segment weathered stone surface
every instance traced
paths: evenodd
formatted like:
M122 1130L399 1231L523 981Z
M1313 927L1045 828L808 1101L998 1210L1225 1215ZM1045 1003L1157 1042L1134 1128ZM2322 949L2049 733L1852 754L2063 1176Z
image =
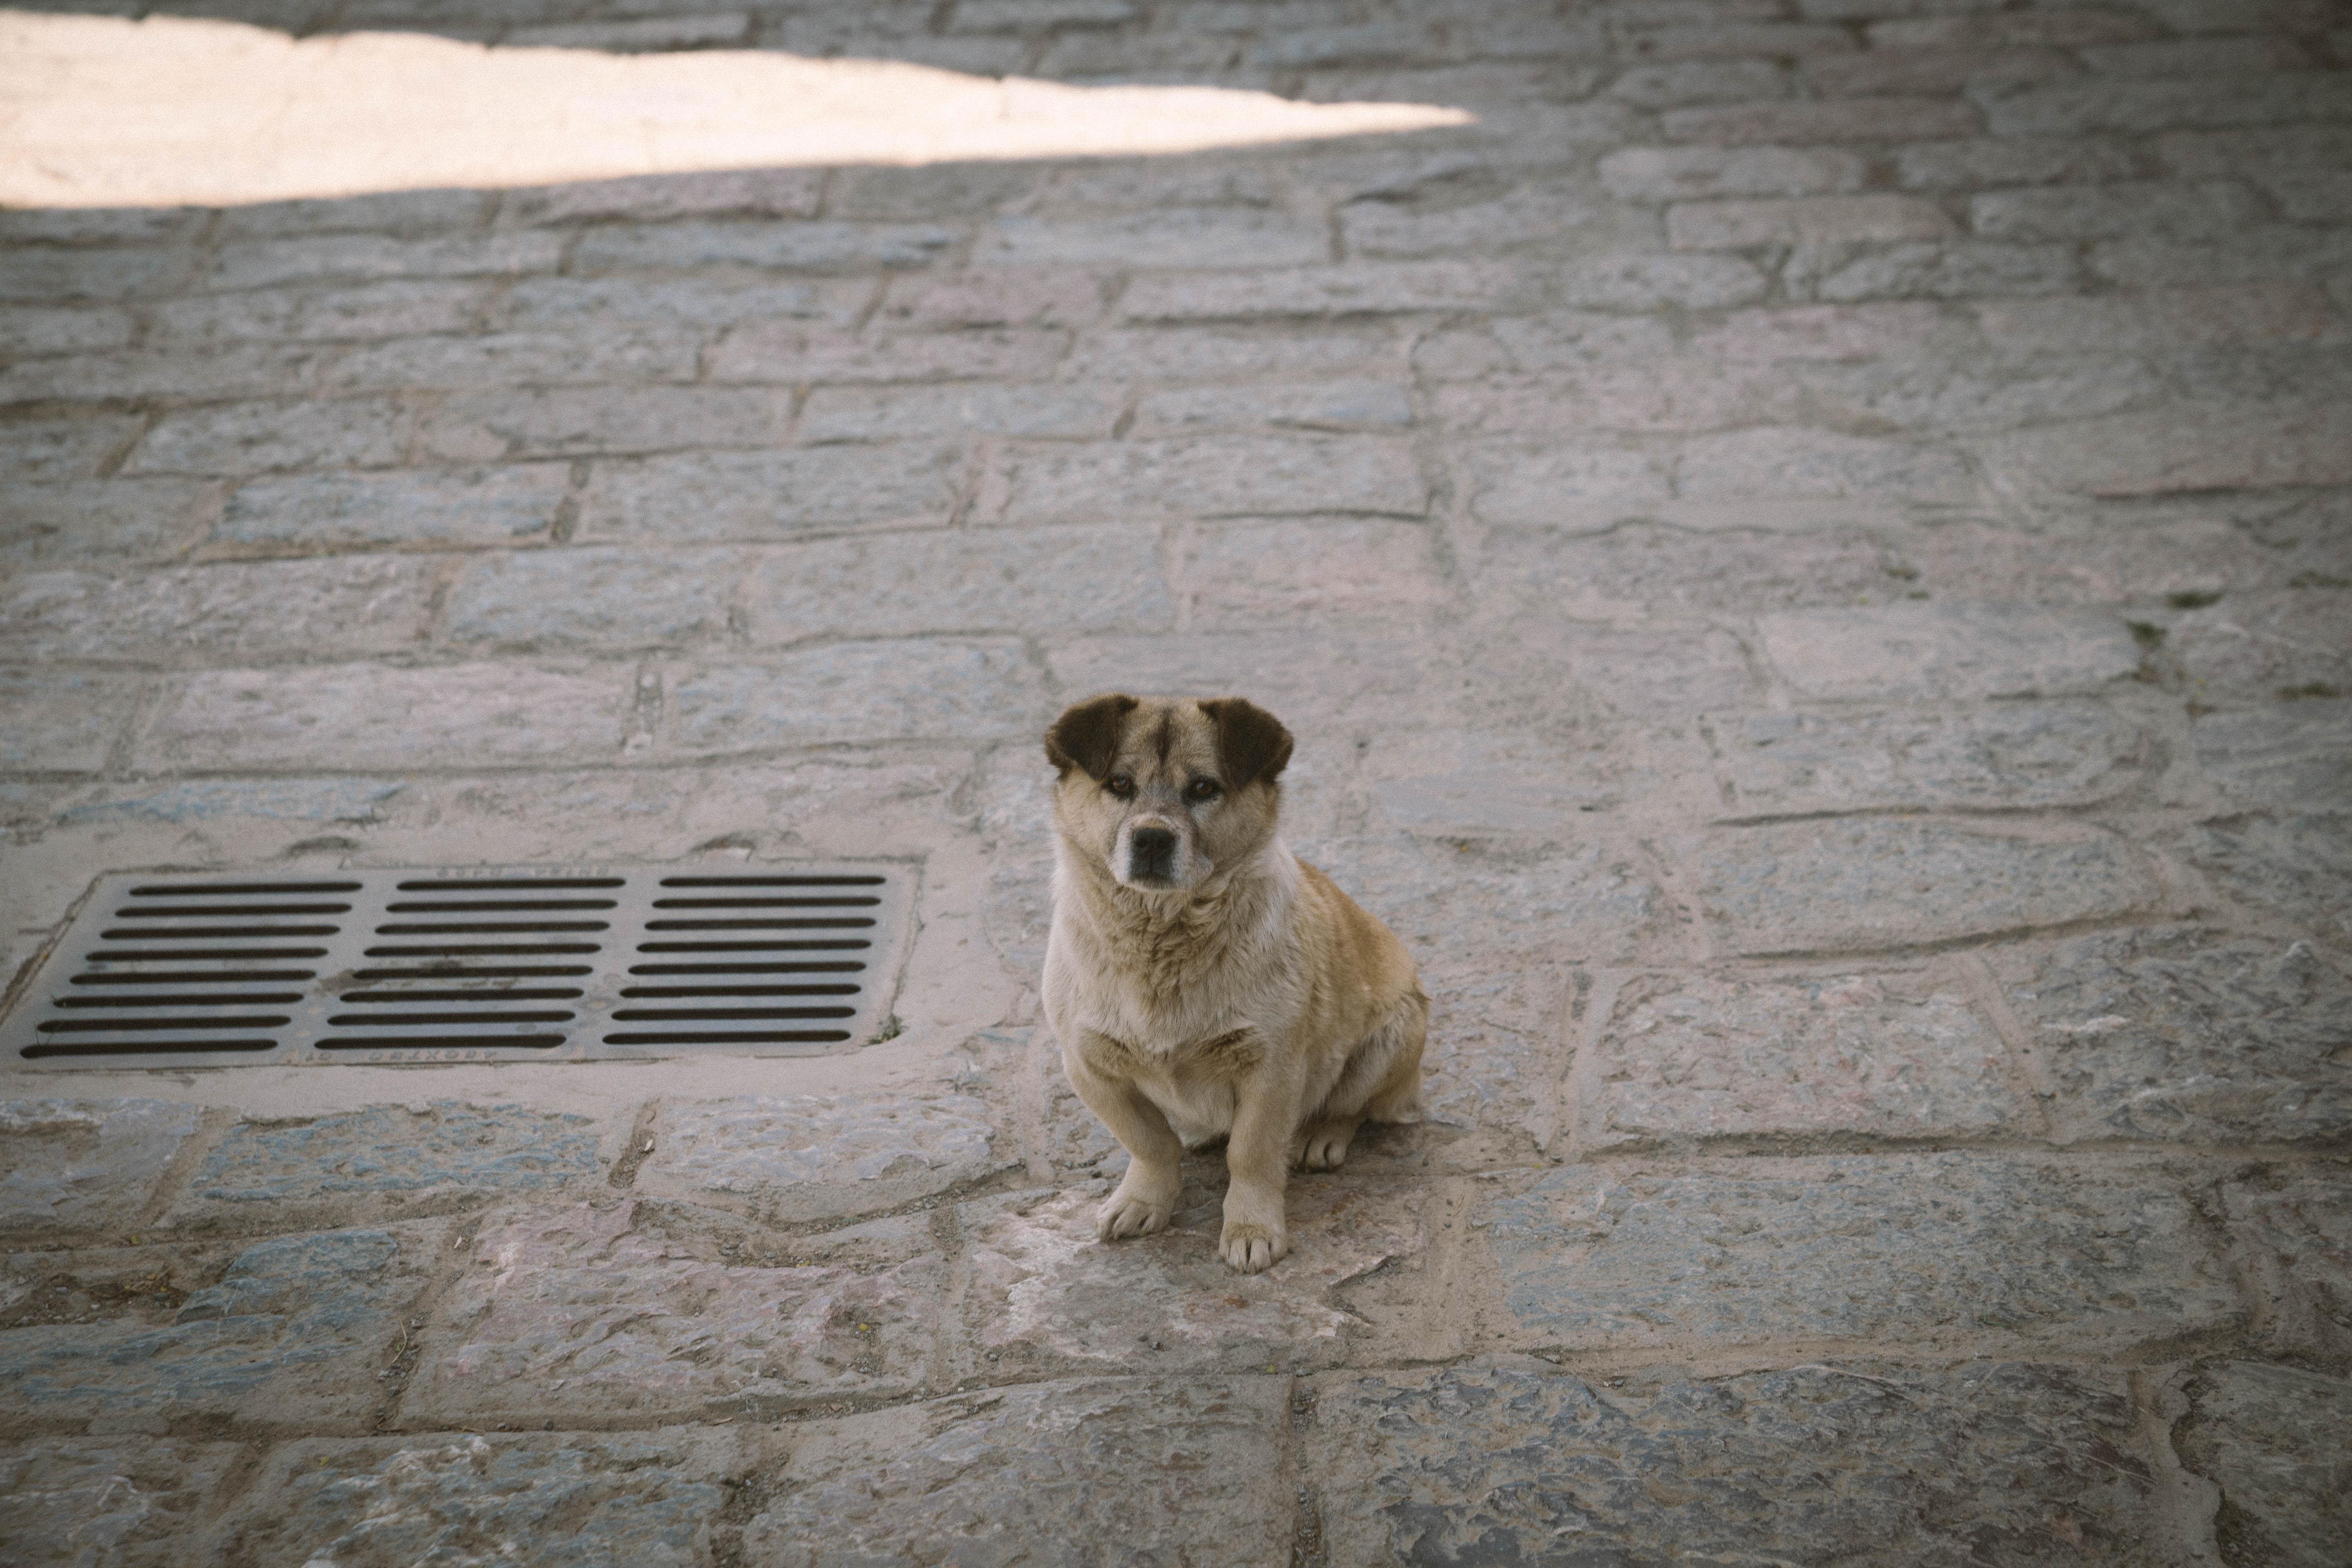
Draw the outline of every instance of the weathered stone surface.
M1907 242L1849 260L1838 249L1796 256L1783 272L1794 297L1845 301L1912 296L1952 300L2063 294L2079 287L2081 271L2074 247L2054 244L2019 244L1987 241Z
M1396 383L1354 381L1328 383L1196 387L1154 394L1139 400L1136 414L1137 435L1184 435L1208 429L1264 427L1339 431L1402 428L1414 423L1409 388Z
M190 1560L195 1543L205 1533L217 1489L245 1455L239 1446L123 1434L104 1439L45 1439L0 1449L0 1536L21 1568L173 1568Z
M1618 998L1614 1015L1573 1079L1578 1153L1715 1139L1790 1140L1813 1136L1906 1139L1995 1137L2019 1130L2028 1113L2009 1081L2000 1040L1961 996L1929 985L1916 973L1897 973L1784 982L1656 977L1632 982Z
M2344 1542L2352 1536L2352 1504L2345 1456L2352 1450L2352 1384L2296 1367L2233 1361L2193 1373L2179 1381L2191 1405L2177 1445L2185 1467L2214 1482L2222 1492L2217 1531L2225 1561L2273 1563L2284 1568L2326 1568L2341 1561Z
M1321 224L1277 212L1247 209L1179 208L1097 219L1005 216L988 224L973 244L972 261L985 265L1118 265L1144 256L1162 267L1280 268L1311 264L1328 259L1328 237Z
M2132 784L2146 748L2138 726L2095 701L2010 702L1954 711L1905 710L1856 713L1780 712L1724 716L1708 724L1733 811L1742 816L1903 807L1976 807L2074 805L2112 795Z
M99 786L56 812L58 822L68 824L135 821L189 825L227 819L367 823L381 820L383 805L404 791L404 783L366 778L333 777L318 779L195 780L154 786Z
M633 549L508 552L487 556L467 566L449 588L441 613L441 634L449 640L527 647L585 645L620 648L681 645L724 636L729 626L729 606L748 563L741 552L727 550L654 552Z
M1297 617L1384 617L1404 615L1443 604L1451 596L1433 562L1437 549L1431 529L1416 523L1338 521L1327 522L1257 522L1200 526L1190 531L1178 568L1192 603L1192 626L1253 627Z
M650 1436L580 1433L511 1438L455 1434L298 1442L272 1452L222 1537L240 1560L276 1568L332 1563L338 1568L405 1568L414 1563L490 1562L558 1543L565 1561L583 1568L696 1568L707 1562L713 1527L729 1500L719 1478L741 1466L740 1451L722 1436L670 1429Z
M1796 690L1806 697L1829 700L1875 699L1937 700L2069 695L2092 692L2136 672L2141 651L2121 619L2089 612L2064 613L2003 604L1937 603L1778 613L1759 618L1764 655Z
M1453 260L1438 262L1366 261L1227 277L1199 273L1139 278L1120 297L1118 312L1129 321L1234 321L1265 318L1307 318L1486 309L1508 296L1516 275L1503 263Z
M1954 232L1950 220L1931 202L1890 194L1678 203L1668 213L1668 238L1676 250L1724 249L1772 245L1822 245L1939 239Z
M1478 520L1493 524L1541 526L1580 520L1595 506L1626 515L1641 515L1666 499L1670 489L1666 466L1654 451L1632 447L1519 440L1482 442L1459 449L1460 479Z
M513 1104L479 1107L443 1100L421 1111L383 1105L295 1122L244 1121L229 1131L206 1156L191 1181L191 1197L208 1204L289 1204L397 1194L412 1199L471 1193L543 1189L593 1180L601 1172L594 1123L582 1115L539 1111Z
M486 463L536 457L655 453L702 447L762 448L782 438L790 401L768 387L691 386L607 386L468 392L448 396L427 417L420 437L422 448L434 458L458 463Z
M404 447L407 420L404 411L388 400L357 399L344 401L280 405L236 404L170 416L148 433L124 463L121 471L132 474L240 475L301 468L380 467L398 461Z
M572 253L572 265L583 272L663 270L728 265L791 270L847 271L918 267L933 259L961 237L954 229L937 225L867 225L790 221L760 223L692 222L651 226L625 225L599 228L585 236Z
M2030 837L1944 824L1887 819L1793 823L1716 832L1676 846L1694 879L1698 905L1723 952L1758 954L1899 948L2126 913L2153 902L2155 889L2141 859L2118 839L2074 828Z
M1285 1460L1286 1382L1273 1378L1161 1382L1138 1378L1039 1384L798 1429L802 1436L787 1475L798 1484L751 1520L742 1531L747 1560L782 1568L814 1568L831 1563L1017 1562L1049 1540L1105 1564L1282 1562L1293 1538L1295 1481Z
M138 684L126 679L68 671L0 669L0 702L5 702L8 719L0 725L0 763L13 769L54 773L92 773L103 766L115 742L128 724Z
M1272 1360L1286 1367L1338 1364L1366 1325L1333 1296L1339 1288L1398 1258L1413 1267L1427 1244L1422 1215L1427 1189L1420 1175L1380 1168L1359 1148L1339 1173L1292 1175L1286 1198L1291 1253L1277 1268L1257 1276L1236 1277L1217 1254L1223 1194L1218 1154L1192 1162L1184 1195L1163 1233L1114 1244L1097 1239L1095 1219L1113 1184L1099 1178L1058 1193L1027 1194L989 1215L966 1215L972 1279L964 1300L974 1343L989 1352L1020 1351L1032 1364L1085 1369L1135 1368L1155 1373L1247 1370Z
M173 1313L168 1304L142 1310L118 1298L114 1316L98 1323L56 1323L0 1330L0 1368L20 1405L55 1419L91 1418L154 1429L172 1419L224 1415L295 1424L351 1425L378 1406L382 1392L371 1371L374 1354L391 1340L397 1318L423 1290L439 1237L437 1229L405 1226L276 1237L250 1246L236 1258L218 1282L188 1294Z
M1808 430L1763 428L1698 437L1685 443L1675 479L1675 493L1684 497L1717 499L1870 497L1919 502L1958 502L1974 499L1977 486L1963 464L1950 453L1906 443Z
M221 509L220 487L197 480L117 479L53 484L13 484L0 499L0 566L11 570L172 557L198 541Z
M1160 567L1158 530L1122 528L898 532L807 544L768 554L759 561L746 589L751 634L756 642L785 644L813 637L1013 631L1042 624L1083 630L1154 629L1173 625L1176 603Z
M2231 798L2247 804L2291 810L2352 811L2352 700L2305 700L2252 710L2200 715L2191 731L2191 746L2200 768Z
M2352 878L2352 816L2299 815L2283 818L2255 817L2209 824L2193 832L2185 848L2188 858L2224 891L2284 920L2291 926L2314 935L2340 940L2352 932L2352 913L2342 896L2347 876Z
M137 659L155 663L313 656L339 657L405 651L418 643L435 586L429 563L391 557L346 557L320 560L190 566L136 575L61 572L22 575L0 607L0 649L27 659Z
M995 1113L982 1100L962 1094L850 1093L830 1096L753 1096L727 1100L667 1102L654 1136L656 1152L639 1173L639 1188L705 1198L728 1194L765 1215L793 1219L883 1210L972 1181L1018 1162L1010 1139L998 1131Z
M189 676L142 734L135 753L144 766L215 768L308 763L330 768L388 768L613 755L622 743L635 686L626 669L572 674L478 663L414 669L341 664L259 672L229 670Z
M2352 484L2352 415L2340 408L2289 402L2272 406L2183 407L2147 414L2125 415L2007 437L1995 445L1990 459L1997 476L2020 488L2040 487L2101 497L2129 497L2236 489Z
M949 446L908 445L879 448L824 448L740 454L724 453L597 465L581 499L580 531L586 537L697 542L782 538L815 531L872 525L941 524L947 521L962 489L962 453Z
M2165 647L2197 697L2208 700L2233 696L2263 700L2340 697L2352 689L2352 593L2312 583L2347 582L2326 573L2303 578L2306 585L2279 591L2237 595L2169 620Z
M2137 931L2083 939L2044 952L2017 952L1996 961L2012 1008L2032 1035L2029 1049L2058 1095L2052 1110L2072 1136L2167 1139L2200 1142L2328 1138L2352 1125L2352 1065L2337 1059L2352 1032L2352 978L2302 942L2222 938L2195 931Z
M2305 1353L2316 1347L2326 1353L2329 1338L2340 1348L2352 1330L2352 1183L2332 1178L2339 1172L2297 1176L2277 1169L2263 1176L2222 1188L2222 1202L2259 1287L2273 1301L2272 1333Z
M196 1131L202 1113L198 1107L155 1100L76 1100L54 1099L0 1101L0 1227L16 1230L66 1226L79 1229L118 1228L137 1219L184 1142Z
M139 435L131 421L100 419L0 425L0 470L14 483L70 480L89 478Z
M417 471L294 476L254 481L236 489L212 536L215 542L273 547L330 548L376 545L505 545L548 533L570 486L569 465L547 464L450 472Z
M1865 159L1842 149L1760 147L1744 149L1634 147L1611 153L1600 161L1599 173L1612 193L1625 201L1654 201L1742 196L1794 196L1858 190L1868 170Z
M818 388L801 411L796 435L810 443L934 438L942 435L972 433L1020 437L1108 438L1120 420L1126 398L1121 389L1097 385L966 384Z
M1226 436L1087 446L1039 446L1011 450L985 482L979 508L982 521L1018 523L1123 521L1141 517L1294 515L1352 511L1417 517L1426 510L1428 491L1411 451L1402 441L1370 436Z
M766 746L803 746L923 737L959 741L1026 733L1048 718L1042 683L1024 647L1013 642L926 640L839 643L782 654L762 664L710 668L682 676L671 690L677 743L698 752Z
M1596 258L1572 263L1555 283L1563 303L1587 310L1653 310L1676 304L1691 310L1718 309L1754 303L1767 292L1766 278L1752 264L1737 258L1681 255L1641 255Z
M1611 1377L1605 1388L1564 1373L1480 1367L1318 1379L1317 1421L1308 1449L1330 1561L1363 1563L1605 1563L1642 1568L1692 1562L1835 1562L1870 1568L1958 1568L1985 1562L1987 1551L2121 1565L2148 1561L2151 1468L2135 1453L2134 1415L2121 1377L2027 1363L1978 1363L1944 1372L1812 1365L1713 1380Z
M1526 1341L1580 1347L1898 1337L1921 1345L1975 1331L2134 1338L2217 1329L2235 1320L2238 1295L2192 1205L2164 1177L1957 1153L1743 1163L1733 1171L1668 1176L1567 1166L1481 1206L1478 1220L1499 1267L1504 1306Z
M439 1348L421 1365L409 1405L441 1425L470 1425L493 1419L592 1421L626 1411L640 1422L666 1415L779 1410L825 1398L908 1394L919 1384L940 1314L944 1259L920 1250L874 1274L845 1267L752 1267L724 1260L714 1242L673 1240L652 1205L616 1195L605 1205L514 1213L485 1224L464 1271L438 1308L433 1340Z

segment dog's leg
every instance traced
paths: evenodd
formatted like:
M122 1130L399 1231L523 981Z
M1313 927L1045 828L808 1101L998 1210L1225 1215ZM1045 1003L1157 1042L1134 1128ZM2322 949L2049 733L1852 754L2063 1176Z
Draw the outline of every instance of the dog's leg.
M1286 1256L1288 1248L1286 1211L1286 1152L1293 1106L1290 1093L1260 1072L1239 1086L1235 1118L1227 1148L1229 1186L1224 1204L1220 1252L1231 1268L1244 1273L1259 1273Z
M1321 1109L1292 1141L1292 1163L1304 1170L1333 1170L1342 1165L1354 1133L1366 1120L1393 1121L1412 1113L1417 1100L1426 1028L1427 1001L1418 991L1402 1000L1353 1053Z
M1118 1188L1098 1213L1098 1236L1107 1241L1152 1234L1165 1227L1181 1193L1181 1143L1160 1110L1129 1082L1110 1080L1066 1058L1066 1068L1074 1089L1129 1153L1131 1164Z

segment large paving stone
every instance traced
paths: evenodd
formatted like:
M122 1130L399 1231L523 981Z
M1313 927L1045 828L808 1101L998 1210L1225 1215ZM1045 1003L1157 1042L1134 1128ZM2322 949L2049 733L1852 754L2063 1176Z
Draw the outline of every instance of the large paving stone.
M127 1291L115 1297L112 1315L97 1322L47 1323L0 1331L0 1369L20 1406L53 1420L101 1418L113 1426L162 1431L165 1423L202 1417L318 1426L354 1425L379 1407L381 1385L371 1373L376 1353L390 1344L402 1314L423 1291L441 1239L440 1226L405 1226L275 1237L248 1247L232 1261L218 1282L189 1293L168 1317L151 1322Z
M2009 1079L2000 1039L1959 995L1935 988L1916 971L1778 982L1662 976L1633 980L1619 994L1613 1016L1576 1072L1576 1152L1723 1140L1983 1138L2030 1129L2025 1104Z
M197 1106L145 1099L84 1100L55 1099L0 1101L0 1226L10 1230L56 1226L119 1229L136 1220L184 1141L197 1130L203 1114Z
M2237 1321L2238 1294L2196 1208L2170 1181L2150 1171L2064 1167L1995 1156L1947 1154L1745 1162L1680 1176L1568 1166L1484 1203L1477 1215L1498 1268L1502 1304L1523 1341L1584 1348L1864 1338L1929 1345L1986 1331L2130 1340L2218 1330Z
M11 1562L22 1568L175 1568L193 1560L192 1548L207 1531L219 1488L246 1458L241 1446L123 1434L110 1438L37 1440L0 1449L0 1542L6 1542Z
M127 474L177 473L235 475L312 467L378 467L398 461L404 445L408 421L405 412L391 400L362 398L333 402L233 404L173 415L150 430L122 466Z
M349 777L312 779L196 780L159 785L98 786L57 810L57 821L65 825L136 822L192 824L236 819L366 823L382 821L383 805L408 787L403 782Z
M2352 593L2310 584L2312 578L2342 584L2342 576L2317 571L2305 579L2306 584L2282 591L2230 595L2210 607L2190 612L2171 621L2165 645L2197 699L2211 704L2236 695L2258 700L2326 699L2352 689Z
M910 444L885 448L835 447L748 453L713 453L597 465L581 499L580 529L583 538L672 542L774 539L816 531L874 525L944 524L955 506L962 483L962 453L955 447Z
M0 723L0 766L51 773L95 773L102 767L135 710L142 683L117 677L37 668L0 670L0 704L5 704L6 721Z
M505 552L482 556L466 567L447 590L441 615L442 632L449 640L530 647L586 645L621 648L681 645L723 637L729 627L729 605L749 564L743 552L726 549L656 552L633 549L593 549Z
M185 679L142 735L133 754L145 771L235 769L310 764L340 770L606 758L619 753L636 685L626 668L572 673L480 662L433 668L394 668L361 664L205 672Z
M1224 1187L1219 1154L1192 1162L1185 1191L1166 1231L1151 1237L1108 1244L1097 1238L1096 1217L1113 1184L1098 1178L1057 1193L1028 1194L989 1215L982 1205L970 1205L964 1220L971 1274L964 1303L972 1342L991 1352L1014 1353L1024 1367L1148 1370L1153 1373L1339 1364L1366 1324L1333 1293L1395 1258L1416 1264L1427 1243L1423 1214L1428 1194L1425 1173L1388 1168L1360 1148L1339 1173L1291 1176L1286 1197L1292 1252L1271 1271L1246 1278L1234 1275L1217 1254Z
M2010 485L2116 498L2239 489L2340 485L2352 480L2352 416L2340 408L2284 401L2273 405L2224 404L2114 416L2006 437L1994 444L1989 458L1995 475Z
M747 591L751 636L760 642L792 642L815 637L894 636L951 632L1016 632L1042 625L1082 630L1147 630L1174 625L1175 601L1160 566L1158 530L1120 527L977 532L959 530L887 534L806 544L765 556L751 574Z
M205 1158L190 1183L191 1198L205 1205L297 1205L360 1197L408 1202L474 1193L545 1189L593 1180L602 1171L593 1121L581 1115L541 1111L516 1104L480 1106L442 1100L422 1110L383 1105L299 1121L244 1121L229 1131Z
M404 652L418 645L434 594L433 570L429 563L396 557L362 556L310 561L224 563L133 574L51 572L20 577L0 609L0 649L26 659L135 659L163 664L186 658L226 659L359 656Z
M1177 1382L1133 1378L1039 1384L797 1429L792 1456L772 1479L778 1495L743 1528L744 1560L775 1568L828 1568L831 1564L1002 1563L1054 1561L1135 1568L1285 1563L1293 1541L1295 1480L1286 1455L1287 1380L1260 1377Z
M450 1434L292 1443L269 1453L220 1538L230 1560L264 1568L410 1568L414 1565L561 1561L583 1568L700 1568L710 1561L713 1530L730 1500L722 1479L741 1468L745 1458L731 1434L673 1429L645 1435L581 1432L514 1438Z
M2344 1049L2352 1037L2352 975L2315 954L2308 942L2227 938L2196 931L2137 931L2084 938L2042 952L2015 952L1995 960L2013 1010L2033 1034L2030 1049L2057 1093L2053 1117L2072 1136L2168 1139L2200 1142L2333 1138L2352 1128L2352 1064Z
M1328 1561L1356 1564L1558 1564L1561 1568L1664 1568L1675 1563L1853 1564L1856 1568L1969 1568L1992 1562L2061 1561L2120 1567L2149 1562L2150 1467L2134 1452L2133 1415L2121 1376L2027 1363L1971 1363L1947 1372L1813 1365L1716 1379L1612 1378L1604 1387L1566 1373L1478 1367L1320 1378L1308 1451Z
M965 742L1041 732L1049 715L1042 681L1025 647L1012 640L911 640L839 643L779 654L760 664L717 667L683 674L671 691L677 743L694 752L885 742L923 738Z
M1498 529L1490 533L1477 559L1475 580L1479 592L1515 606L1594 620L1623 620L1648 615L1686 616L1853 604L1898 595L1906 584L1889 570L1897 564L1878 536L1857 529L1836 528L1793 535L1740 531L1711 535L1701 549L1683 528L1628 521L1598 534L1541 529Z
M709 1200L722 1194L766 1216L792 1220L884 1210L987 1175L1017 1163L1017 1156L986 1102L964 1094L853 1092L829 1096L749 1096L725 1100L665 1102L654 1135L656 1153L638 1173L639 1188Z
M173 557L200 540L222 508L220 486L199 480L118 479L37 485L12 483L0 498L0 566L11 571Z
M2095 701L2011 702L1960 710L1899 710L1862 713L1780 712L1716 717L1707 723L1734 813L1742 816L1838 812L1892 807L2010 807L2078 805L2113 795L2134 783L2146 749L2138 726Z
M1011 523L1126 521L1139 517L1269 516L1360 511L1418 518L1427 510L1428 489L1408 445L1375 436L1236 436L1024 447L1006 452L984 483L977 511L982 521Z
M544 464L446 473L439 471L306 475L257 480L236 489L211 537L219 543L269 547L330 548L376 545L499 545L515 543L549 532L569 486L569 465Z
M1245 628L1311 619L1370 620L1408 617L1443 604L1453 595L1436 562L1439 546L1432 530L1419 523L1337 520L1316 522L1267 521L1200 526L1191 531L1181 553L1179 569L1192 609L1192 625L1200 630L1220 626Z
M2338 815L2300 815L2283 818L2250 817L2209 824L2194 830L2186 847L2187 858L2224 891L2277 917L2300 931L2340 942L2352 937L2352 905L2347 905L2343 890L2352 883L2352 816Z
M411 1416L446 1425L597 1421L625 1411L634 1419L793 1408L819 1399L907 1395L921 1383L940 1323L947 1268L937 1252L911 1250L873 1273L851 1266L758 1267L729 1262L709 1240L672 1239L675 1230L709 1231L707 1224L666 1225L653 1205L616 1194L604 1205L514 1212L485 1222L464 1270L437 1308L429 1351L405 1403Z
M2176 1445L2185 1467L2216 1483L2222 1494L2215 1528L2224 1563L2294 1568L2340 1568L2352 1527L2352 1384L2297 1367L2229 1361L2180 1380L2191 1404L2189 1416L2176 1427Z
M1933 822L1863 819L1789 823L1715 832L1678 842L1702 911L1724 952L1754 954L1895 948L2121 915L2153 902L2156 889L2140 858L2115 837L2068 827L2030 837Z
M2352 1185L2339 1165L2312 1173L2282 1168L2223 1188L2221 1195L2235 1237L2252 1268L2255 1284L2273 1302L2270 1336L2297 1350L2326 1355L2352 1346Z
M1951 699L2070 695L2091 692L2137 671L2141 649L2121 620L2092 612L2063 612L2019 605L1940 603L1780 612L1759 618L1765 656L1795 690L1816 699Z

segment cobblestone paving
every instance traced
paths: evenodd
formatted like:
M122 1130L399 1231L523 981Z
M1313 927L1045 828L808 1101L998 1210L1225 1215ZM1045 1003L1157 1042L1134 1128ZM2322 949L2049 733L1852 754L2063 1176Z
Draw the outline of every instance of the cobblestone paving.
M9 1074L0 1088L0 1536L24 1564L2336 1564L2352 1554L2352 7L2328 0L879 0L715 13L681 0L235 0L205 12L287 29L418 28L480 41L628 50L746 46L1088 81L1180 82L1470 108L1467 128L1174 158L683 175L549 190L416 192L215 211L7 211L0 247L0 942L19 977L110 868L891 857L921 863L919 925L889 1041L811 1063L425 1073ZM1435 1001L1425 1120L1293 1189L1293 1257L1245 1280L1212 1258L1222 1161L1196 1160L1172 1235L1105 1249L1085 1222L1122 1157L1066 1089L1036 1005L1048 849L1039 731L1059 704L1108 687L1248 693L1297 731L1290 837L1413 946Z

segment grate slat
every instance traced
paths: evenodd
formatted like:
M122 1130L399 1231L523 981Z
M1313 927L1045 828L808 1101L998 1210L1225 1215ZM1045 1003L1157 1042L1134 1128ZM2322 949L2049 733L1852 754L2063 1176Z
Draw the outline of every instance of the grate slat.
M716 875L602 867L359 870L321 879L131 875L104 876L0 1027L0 1059L57 1068L160 1068L208 1065L626 1059L716 1052L805 1056L851 1048L874 1036L907 934L913 887L907 870L846 868Z

